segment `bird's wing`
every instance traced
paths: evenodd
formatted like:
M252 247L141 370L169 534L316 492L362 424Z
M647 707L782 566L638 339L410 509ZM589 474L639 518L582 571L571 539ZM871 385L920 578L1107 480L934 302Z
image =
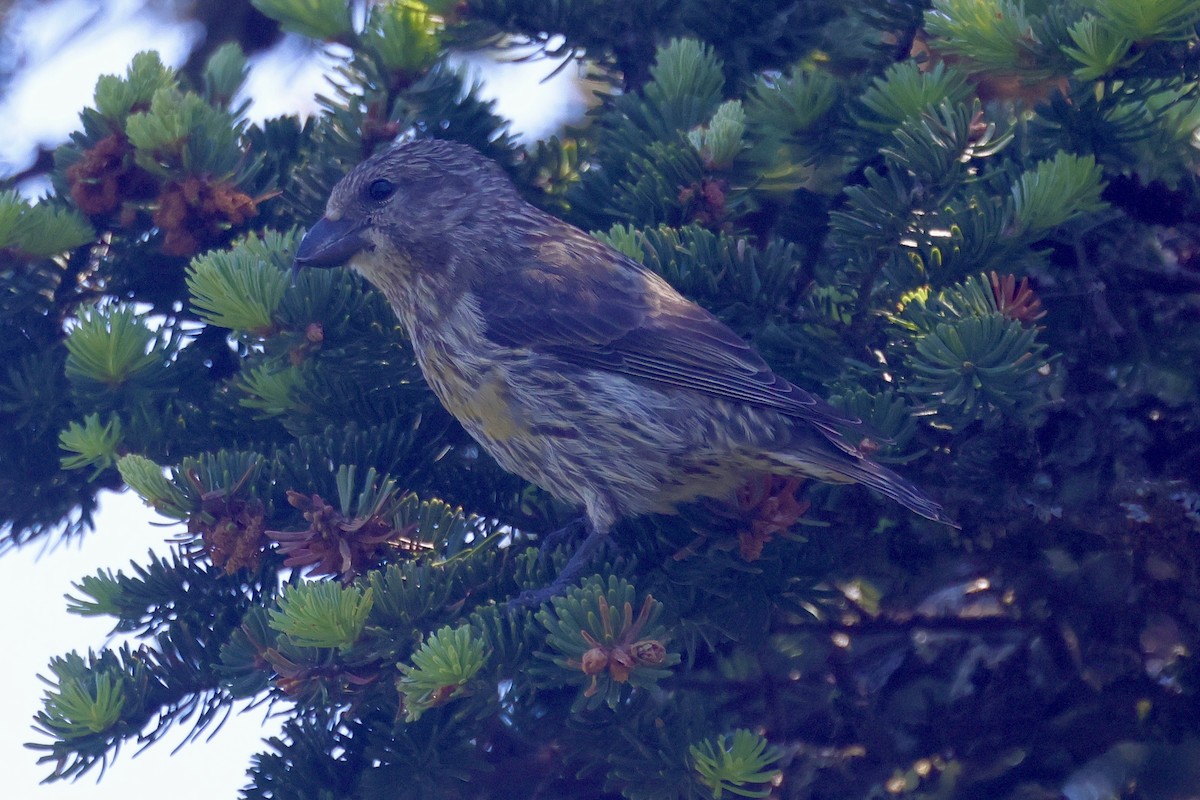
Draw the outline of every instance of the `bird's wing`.
M501 274L476 273L479 285L472 287L481 304L488 338L502 346L523 348L560 357L569 363L699 392L724 399L772 408L815 424L838 448L857 455L856 449L842 439L840 429L861 423L775 374L750 345L709 312L679 295L669 285L619 252L562 223L551 235L531 234L528 252Z

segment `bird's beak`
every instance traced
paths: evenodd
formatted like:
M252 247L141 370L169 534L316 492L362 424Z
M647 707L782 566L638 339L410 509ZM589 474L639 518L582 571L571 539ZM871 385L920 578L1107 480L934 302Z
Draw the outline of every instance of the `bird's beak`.
M357 220L344 217L334 220L323 216L304 236L295 255L293 265L293 275L307 267L329 268L343 265L356 254L370 245L362 235L365 225L363 220Z

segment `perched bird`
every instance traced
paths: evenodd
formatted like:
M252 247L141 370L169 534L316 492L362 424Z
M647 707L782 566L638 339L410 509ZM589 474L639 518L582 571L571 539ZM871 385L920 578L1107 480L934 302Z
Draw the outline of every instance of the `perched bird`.
M547 592L552 593L577 577L603 537L622 516L672 512L679 504L705 497L728 498L756 472L809 477L828 482L865 484L927 518L952 525L939 504L903 478L866 457L841 432L862 424L773 373L753 348L710 313L681 295L662 279L619 252L524 201L499 167L465 144L422 139L398 145L365 160L334 186L323 217L307 232L294 259L296 268L350 265L383 293L407 330L423 375L443 405L502 467L584 510L589 536Z

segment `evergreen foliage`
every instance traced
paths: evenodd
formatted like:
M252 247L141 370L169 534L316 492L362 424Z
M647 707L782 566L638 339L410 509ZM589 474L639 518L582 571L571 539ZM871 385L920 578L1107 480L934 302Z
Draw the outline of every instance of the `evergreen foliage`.
M570 0L391 0L357 6L331 0L254 0L287 30L323 42L338 63L318 117L250 123L235 100L247 67L236 46L216 48L194 85L151 53L137 55L124 75L102 77L78 130L56 154L51 194L34 202L0 191L0 528L3 547L85 533L101 490L126 486L176 524L173 555L81 578L68 607L142 637L141 645L54 659L35 744L52 778L73 778L182 722L201 732L234 703L272 701L288 715L283 734L248 761L246 798L515 797L1053 797L1103 766L1117 796L1145 764L1199 739L1200 554L1200 319L1197 315L1200 3L1193 0L938 0L665 2ZM873 434L860 444L942 499L961 531L919 519L863 490L752 475L734 500L619 523L604 564L539 610L508 610L508 599L549 582L574 544L533 547L574 513L494 465L431 396L387 302L347 270L287 275L301 232L319 218L330 187L351 166L400 136L453 138L498 160L528 198L645 264L749 338L777 372L867 421ZM525 148L446 55L510 37L587 62L600 92L587 121ZM1197 792L1183 772L1122 796L1166 797Z

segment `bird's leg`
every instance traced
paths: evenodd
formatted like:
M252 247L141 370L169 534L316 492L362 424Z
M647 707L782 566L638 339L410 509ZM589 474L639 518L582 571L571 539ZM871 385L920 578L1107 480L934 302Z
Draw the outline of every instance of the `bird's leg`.
M560 544L574 537L577 530L581 528L587 529L586 518L581 515L560 528L545 535L539 545L539 557L543 562L551 551Z
M543 588L527 590L508 602L508 608L512 610L535 607L560 594L570 585L574 583L590 564L594 557L609 540L608 531L595 529L590 523L584 520L587 535L553 581ZM555 536L578 526L576 521L551 534Z

